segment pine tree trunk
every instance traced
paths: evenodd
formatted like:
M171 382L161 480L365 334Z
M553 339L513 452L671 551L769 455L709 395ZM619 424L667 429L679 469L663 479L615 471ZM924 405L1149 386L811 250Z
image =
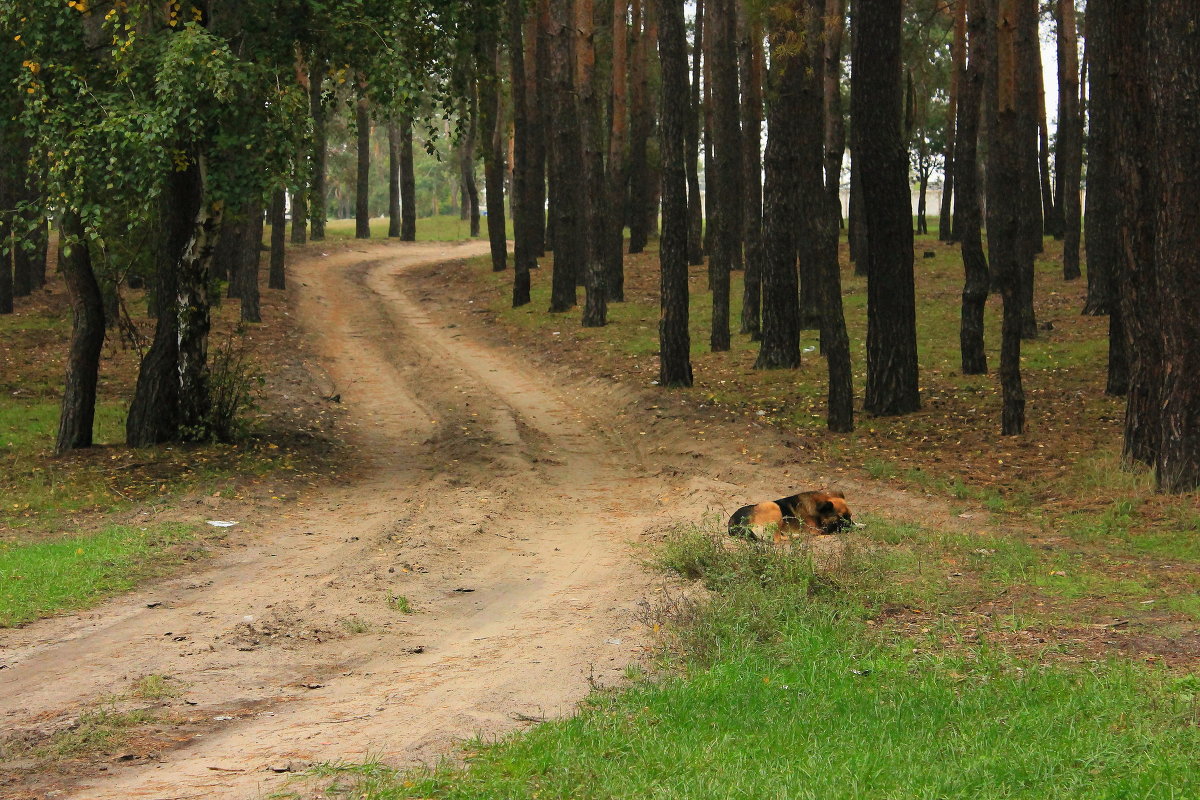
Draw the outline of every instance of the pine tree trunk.
M535 254L538 244L534 240L537 228L533 215L539 210L534 206L533 191L533 170L530 160L530 110L525 57L527 48L523 40L526 26L525 6L522 0L507 0L508 46L510 55L511 83L513 102L513 174L511 200L514 234L514 279L512 295L512 307L516 308L530 303L530 268L536 264Z
M687 173L688 201L688 264L698 266L704 263L703 233L704 229L704 203L699 180L700 115L702 110L701 81L701 67L704 36L704 0L697 0L696 5L691 71L690 99L691 106L685 122L685 168Z
M951 6L954 19L950 92L947 112L946 141L943 166L944 181L939 211L939 241L958 242L957 220L951 217L952 204L955 199L957 170L958 108L963 91L963 81L966 70L967 46L967 12L968 0L952 0Z
M309 215L307 198L310 173L306 160L302 158L298 162L294 179L294 188L292 193L291 230L290 240L292 244L301 245L306 244L307 234L307 220Z
M388 238L400 238L402 225L401 218L400 155L400 138L399 123L392 121L387 124L388 150L388 175L389 189L388 212L389 223Z
M1061 215L1052 186L1050 174L1050 151L1045 92L1044 88L1042 63L1039 47L1037 56L1038 104L1039 168L1043 225L1042 234L1052 236L1057 240L1062 239L1062 224ZM1043 252L1045 247L1039 234L1038 252Z
M649 238L645 209L650 194L648 152L648 142L651 130L651 118L649 81L648 50L652 45L648 34L650 9L644 4L647 0L635 0L633 7L634 43L630 75L631 85L630 119L629 198L626 220L630 230L629 254L643 253Z
M611 115L606 182L604 195L608 229L604 233L608 299L614 302L624 302L624 226L621 212L627 182L626 153L628 134L627 114L628 110L627 92L628 64L627 52L628 34L627 16L629 0L613 0L611 79Z
M105 335L105 319L100 289L93 271L88 247L79 213L72 208L63 213L63 234L68 239L61 268L68 290L73 312L72 338L68 360L55 453L61 454L69 450L90 447L93 443L93 429L100 357Z
M762 177L761 134L763 110L762 80L763 62L762 32L758 23L746 20L744 7L740 7L739 24L742 29L739 44L739 63L743 88L742 101L743 238L745 243L745 261L743 302L740 333L749 334L752 341L758 340L761 334L760 298L764 253L762 225Z
M1159 316L1164 367L1160 407L1160 445L1155 463L1157 487L1163 492L1182 493L1200 489L1200 346L1200 224L1200 139L1200 108L1196 101L1200 93L1200 9L1187 0L1159 0L1150 19L1149 49L1154 55L1150 82L1154 112L1151 140L1158 152L1151 151L1158 165L1155 264L1162 301Z
M251 206L242 241L242 255L239 265L239 273L240 321L257 323L261 322L259 286L259 274L261 263L261 246L263 235L263 211L260 200Z
M1019 52L1017 42L1020 10L1018 6L1028 0L989 0L989 74L987 203L988 237L992 273L1001 290L1004 305L1002 331L1000 374L1003 405L1001 431L1003 435L1018 435L1024 432L1024 395L1020 372L1021 318L1020 263L1023 249L1021 208L1010 201L1012 187L1021 185L1021 145L1020 100L1017 85Z
M493 271L504 271L507 267L507 243L504 198L505 167L504 150L504 138L505 126L497 66L498 50L495 35L489 32L482 36L478 64L480 87L481 125L485 138L484 163L488 237Z
M369 104L365 95L361 95L355 105L356 113L355 117L357 136L357 174L355 188L356 201L355 210L356 230L355 237L361 239L371 238L369 198L370 164L370 143L371 125ZM365 87L361 90L365 92Z
M1083 313L1090 315L1107 315L1115 306L1116 276L1118 257L1116 233L1118 208L1115 165L1116 155L1113 122L1115 96L1113 76L1108 66L1090 69L1089 75L1087 187L1084 216L1088 291ZM1118 0L1090 0L1086 17L1088 58L1093 64L1108 65L1112 59L1114 6ZM1124 347L1123 339L1110 342L1110 353Z
M530 206L534 229L531 235L534 257L545 256L548 243L546 199L547 195L546 180L548 169L548 146L546 110L550 100L548 28L549 24L549 0L537 0L537 14L532 14L526 30L526 43L528 50L526 61L526 79L529 143L528 147L530 166ZM531 268L537 267L536 262L531 262Z
M1117 216L1116 222L1117 294L1126 341L1129 375L1125 427L1124 454L1127 459L1155 466L1161 448L1161 418L1164 357L1163 300L1155 267L1155 223L1158 213L1152 153L1171 144L1153 140L1153 111L1149 72L1154 61L1147 49L1151 12L1147 0L1124 0L1111 7L1112 34L1109 65L1113 81L1112 123ZM1175 108L1168 113L1184 113Z
M576 285L585 268L586 252L586 218L582 200L585 189L579 167L583 159L580 123L575 94L574 74L575 56L574 14L571 0L552 0L550 38L551 113L553 121L551 155L552 160L551 181L554 236L554 255L550 312L565 312L577 304Z
M988 70L987 28L989 21L985 0L969 0L969 39L970 61L961 63L959 81L960 99L957 110L957 137L954 163L956 187L954 221L961 246L964 269L960 331L961 366L963 374L983 374L988 371L984 333L984 314L990 283L988 264L982 241L982 214L979 201L977 150L982 94Z
M709 0L709 32L712 44L714 169L711 179L715 217L711 214L713 229L712 249L709 261L710 283L712 287L712 318L710 346L714 353L730 349L730 272L740 266L741 240L740 230L742 225L740 181L742 168L741 157L736 41L736 0Z
M5 169L0 169L0 314L14 314L14 293L13 252L16 244L15 233L11 213L3 210L12 207L12 185Z
M867 381L864 410L877 415L905 414L920 409L915 327L915 294L913 264L913 235L908 184L908 158L902 135L901 78L901 0L874 0L858 3L851 95L852 129L857 131L856 140L862 165L862 209L864 221L871 233L865 255L868 265Z
M773 99L767 106L768 135L764 158L764 265L762 277L762 325L760 350L754 366L758 369L796 368L800 365L799 332L799 303L796 264L796 221L799 216L799 175L800 171L804 65L792 41L803 40L804 28L800 16L801 0L789 0L770 21L770 45L769 96Z
M841 85L841 68L846 10L846 0L827 0L825 8L826 23L824 53L825 174L827 191L834 202L840 226L841 222L841 175L846 143L846 136Z
M311 192L309 213L311 229L310 238L314 241L321 241L325 240L327 184L327 116L323 103L323 86L326 70L324 62L314 61L309 72L310 111L313 127Z
M663 169L662 201L663 213L660 247L661 314L659 330L660 346L659 385L691 387L693 380L690 358L690 341L688 323L688 212L686 156L687 117L695 112L688 89L683 0L654 0L658 5L659 30L658 42L662 72L662 120L660 138Z
M1056 150L1056 190L1063 242L1063 267L1065 281L1080 278L1080 234L1081 224L1080 191L1082 163L1082 121L1079 98L1079 68L1077 30L1074 0L1059 0L1057 10L1059 81L1059 105Z
M416 202L412 120L411 116L405 115L402 119L400 133L400 153L399 164L401 199L401 228L400 237L402 241L416 241Z
M286 282L285 261L286 257L285 242L285 214L286 196L283 188L278 188L273 192L269 211L271 229L270 258L268 288L282 290L286 288Z
M576 0L576 28L578 35L576 50L576 94L579 100L581 144L583 159L581 163L585 190L582 197L585 223L585 299L581 324L585 327L603 327L607 322L606 250L608 227L604 216L605 178L603 166L603 121L596 81L594 38L595 32L593 0Z
M1035 280L1034 266L1036 254L1043 250L1043 225L1038 152L1038 109L1040 93L1040 54L1038 38L1037 0L1020 0L1016 5L1016 24L1015 37L1017 80L1018 161L1019 181L1018 205L1020 210L1019 293L1021 307L1022 339L1036 339L1038 334L1033 300Z
M827 190L824 151L827 129L824 118L827 90L823 75L826 64L826 38L825 0L806 0L803 21L806 27L805 48L796 56L802 82L799 98L800 126L799 145L800 253L813 261L809 273L816 283L821 319L821 340L828 367L827 426L832 432L847 432L853 430L853 397L849 342L842 307L838 253L838 217L834 199Z

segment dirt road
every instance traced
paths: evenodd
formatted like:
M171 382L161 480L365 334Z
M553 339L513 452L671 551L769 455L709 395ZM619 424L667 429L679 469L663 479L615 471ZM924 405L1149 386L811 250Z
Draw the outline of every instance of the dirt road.
M51 619L0 634L0 728L7 732L58 728L145 675L165 675L184 690L155 734L163 748L93 768L55 796L83 798L251 798L279 788L286 777L270 770L313 761L380 759L396 764L433 761L473 734L495 735L538 718L568 714L593 680L611 684L648 643L635 609L655 580L639 568L632 546L646 530L675 519L695 519L720 494L721 481L661 471L662 452L648 459L645 432L629 413L631 402L617 387L547 374L440 315L436 293L404 281L413 265L479 254L486 245L366 246L325 255L312 251L292 268L293 307L332 386L346 406L361 467L350 484L315 492L237 533L248 542L195 573L152 586L79 615ZM204 507L195 520L220 515Z

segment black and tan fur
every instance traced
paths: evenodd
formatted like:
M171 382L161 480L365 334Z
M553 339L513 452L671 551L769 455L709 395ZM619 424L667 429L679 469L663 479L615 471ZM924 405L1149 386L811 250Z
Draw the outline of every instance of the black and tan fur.
M820 534L832 534L853 527L851 512L841 491L809 491L772 501L768 501L741 507L730 518L728 528L730 534L760 540L768 528L773 528L773 542L779 543L795 538L801 533Z

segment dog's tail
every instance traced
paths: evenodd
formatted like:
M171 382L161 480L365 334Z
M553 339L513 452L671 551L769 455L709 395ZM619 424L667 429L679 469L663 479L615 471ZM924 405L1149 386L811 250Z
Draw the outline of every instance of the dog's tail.
M754 540L757 538L750 526L750 516L753 506L749 505L739 508L731 517L728 524L728 533L732 536Z

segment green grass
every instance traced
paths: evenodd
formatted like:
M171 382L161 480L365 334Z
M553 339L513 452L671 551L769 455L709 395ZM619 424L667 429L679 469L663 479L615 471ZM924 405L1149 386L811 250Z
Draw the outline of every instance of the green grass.
M325 767L317 772L349 796L367 798L829 798L1187 798L1200 792L1194 755L1200 743L1200 679L1125 664L1047 665L1015 657L986 643L946 648L933 637L888 637L872 627L871 600L879 567L870 552L851 553L831 571L819 570L804 555L741 542L730 547L717 531L691 529L676 532L655 557L659 566L704 582L711 594L706 602L685 602L667 617L667 664L657 680L635 678L631 687L594 693L575 717L493 743L472 743L467 766L401 773L374 764ZM916 534L909 530L880 536L904 541ZM1019 565L1027 559L1016 553L1002 557Z
M81 714L76 722L69 728L54 734L43 744L35 749L34 754L43 759L56 760L75 758L103 752L109 752L125 743L133 729L154 721L159 715L152 709L137 709L126 711L118 711L110 707L104 707Z
M193 558L200 552L196 535L189 526L169 524L141 527L110 525L94 534L30 543L0 542L0 627L16 626L51 613L82 608L114 594L132 588L136 582L186 558Z

